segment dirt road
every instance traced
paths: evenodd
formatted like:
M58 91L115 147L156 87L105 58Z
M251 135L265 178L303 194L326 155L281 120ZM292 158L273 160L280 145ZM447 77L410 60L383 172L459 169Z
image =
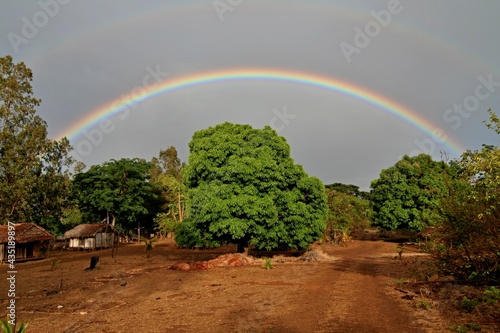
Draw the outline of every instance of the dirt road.
M90 253L57 253L56 258L62 261L53 268L51 259L18 265L17 290L17 316L31 326L29 332L66 332L70 333L87 332L292 332L380 332L415 333L424 331L412 316L413 311L409 309L394 291L394 269L398 264L394 244L379 242L356 241L347 247L329 246L321 248L334 259L317 262L275 262L272 270L262 269L261 264L234 268L216 268L205 271L174 271L167 268L178 260L208 260L220 255L220 251L179 250L171 243L161 242L154 250L151 258L146 258L143 245L128 245L121 249L116 264L108 251ZM100 254L101 259L96 270L85 272L90 256ZM6 303L6 292L1 291L2 308ZM7 268L2 265L2 274Z

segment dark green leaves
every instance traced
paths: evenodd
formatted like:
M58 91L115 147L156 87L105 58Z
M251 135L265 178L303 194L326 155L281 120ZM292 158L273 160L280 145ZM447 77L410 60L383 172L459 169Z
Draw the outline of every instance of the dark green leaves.
M112 160L101 165L94 165L86 172L75 175L74 186L77 195L80 210L87 214L87 218L102 219L108 214L125 228L130 229L136 227L138 222L143 222L143 226L151 223L160 206L158 201L159 189L153 182L148 181L150 173L151 164L139 159L122 159L118 160Z
M379 179L373 181L371 185L372 190L370 195L373 206L373 224L386 229L408 228L419 231L430 225L436 225L440 220L439 205L440 199L447 195L448 190L446 184L447 180L451 177L450 168L446 163L433 161L429 155L422 154L414 157L405 156L392 167L382 170Z
M188 221L205 242L226 243L231 242L255 244L259 248L271 249L282 248L304 248L319 237L323 229L326 215L326 201L323 184L316 178L310 178L300 166L294 164L289 155L290 149L284 138L280 137L269 127L259 130L247 125L225 123L195 133L189 145L190 149L189 161L184 174L190 200Z

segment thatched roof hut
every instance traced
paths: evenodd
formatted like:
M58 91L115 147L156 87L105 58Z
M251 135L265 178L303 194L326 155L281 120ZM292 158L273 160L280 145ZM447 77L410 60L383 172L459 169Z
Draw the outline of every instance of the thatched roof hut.
M98 223L94 224L81 224L68 231L64 234L65 238L69 240L69 248L87 249L108 248L112 246L114 241L114 236L115 230L112 225L105 223Z
M54 236L41 227L33 223L17 223L13 225L15 233L14 235L15 241L16 260L25 260L41 258L45 255L47 249L50 241L54 239ZM0 225L0 258L2 262L8 258L7 251L8 253L9 229L9 225Z

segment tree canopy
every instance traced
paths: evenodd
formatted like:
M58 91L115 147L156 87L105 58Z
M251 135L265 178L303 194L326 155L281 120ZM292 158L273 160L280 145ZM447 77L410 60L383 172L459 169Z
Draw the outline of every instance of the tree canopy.
M70 184L68 168L74 162L68 155L72 148L65 137L60 142L47 139L47 126L44 120L36 114L36 108L42 102L34 97L31 85L32 71L21 62L15 65L11 56L0 57L0 219L2 224L8 221L19 222L31 221L40 224L54 231L65 207L68 203L68 196L70 189Z
M430 225L434 225L440 221L441 215L438 209L440 200L448 193L447 180L451 175L451 171L448 165L444 162L433 161L430 155L421 154L414 157L405 156L392 167L382 170L379 178L371 183L372 190L370 194L373 212L372 221L373 225L392 230L400 228L411 229L419 231Z
M255 244L257 248L265 249L290 248L303 249L320 237L325 226L327 206L323 183L317 178L308 176L301 166L295 164L290 155L290 148L285 139L277 135L276 131L267 126L263 129L254 129L249 125L225 123L195 132L189 145L190 151L189 159L184 174L184 178L190 200L188 208L188 217L184 224L184 230L179 235L193 234L204 242L213 244L238 243L240 250L249 243Z
M184 219L186 208L187 196L185 186L182 181L182 172L184 165L179 158L175 146L171 146L165 150L160 150L159 157L152 158L151 178L159 187L163 203L161 210L155 218L156 230L162 235L174 233L177 227Z
M370 225L370 202L357 196L355 191L350 191L354 188L358 189L358 187L353 185L339 186L344 184L337 183L332 186L326 185L326 193L328 201L328 210L327 227L324 233L325 238L329 240L339 241L344 240L349 237L351 232L362 230ZM331 188L345 188L349 190L341 191ZM344 239L339 239L341 237Z
M101 165L91 166L89 170L75 175L73 180L75 194L77 198L79 208L88 220L99 220L110 217L110 221L119 223L125 229L137 228L139 222L144 227L152 228L153 219L161 205L159 198L159 190L155 183L149 181L151 164L139 159L127 159L123 158L119 160L112 160Z

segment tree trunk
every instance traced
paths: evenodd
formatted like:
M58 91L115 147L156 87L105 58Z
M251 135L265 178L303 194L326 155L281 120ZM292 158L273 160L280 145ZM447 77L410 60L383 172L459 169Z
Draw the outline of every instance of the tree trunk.
M237 251L238 253L242 253L246 255L248 254L248 247L249 245L247 240L239 240L237 244Z
M181 202L181 194L182 193L178 192L178 210L179 218L179 222L182 222L183 220L183 210L182 210L183 208Z
M91 270L95 269L97 264L99 260L99 256L92 256L91 258L90 265L89 267L85 269L86 270L84 271Z

